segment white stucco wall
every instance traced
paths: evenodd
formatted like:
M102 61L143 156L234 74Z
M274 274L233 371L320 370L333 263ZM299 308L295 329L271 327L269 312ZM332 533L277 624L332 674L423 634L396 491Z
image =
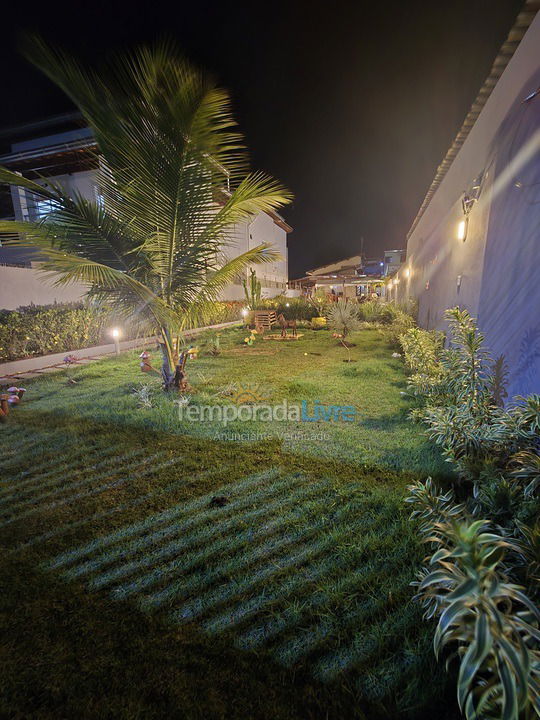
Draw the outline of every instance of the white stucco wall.
M39 265L31 268L23 268L4 266L0 266L0 309L6 309L10 310L31 304L40 305L46 305L56 303L67 303L80 301L86 293L86 288L79 284L56 287L52 286L54 281L40 273Z
M232 258L263 243L270 243L277 252L281 255L282 259L275 262L253 266L262 287L261 292L263 297L269 298L285 293L288 276L287 232L274 221L272 217L264 213L260 213L251 222L238 224L231 234L231 239L224 253L228 258ZM223 300L244 300L244 294L243 287L239 284L232 284L223 291Z
M282 260L270 264L254 266L262 285L262 297L272 297L286 292L288 276L287 232L275 223L273 218L265 213L261 213L250 222L240 224L229 233L230 241L223 253L227 258L232 258L262 243L271 243L282 256ZM90 170L50 178L70 191L77 191L90 200L96 201L96 171ZM52 302L50 284L44 285L39 274L31 273L25 276L24 290L16 294L17 306L31 302L39 304ZM15 217L20 220L35 220L35 212L26 202L26 194L13 187L12 192ZM225 289L221 297L225 300L243 300L245 295L241 284L234 284ZM15 301L10 299L8 286L6 283L0 290L0 307L12 307ZM44 299L18 302L24 291L33 297ZM77 296L77 291L74 287L69 295Z
M540 86L540 14L538 14L520 44L485 105L475 124L408 241L406 268L411 272L407 280L402 268L397 298L414 297L419 300L419 322L423 327L444 329L443 312L456 304L466 308L477 317L488 346L496 357L503 353L510 367L510 394L540 392L540 278L539 271L540 231L540 95L523 101ZM461 197L481 172L485 176L479 201L472 207L465 242L457 238L457 227L463 217Z

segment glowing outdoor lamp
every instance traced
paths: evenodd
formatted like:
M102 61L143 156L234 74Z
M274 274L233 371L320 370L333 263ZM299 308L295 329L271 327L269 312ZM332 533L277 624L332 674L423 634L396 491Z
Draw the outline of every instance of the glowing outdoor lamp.
M410 278L411 273L410 268L406 268L404 272L406 278Z
M465 241L467 233L467 227L468 223L467 218L463 218L458 224L457 229L457 238L458 240Z
M249 311L245 308L243 308L241 312L242 316L245 317L247 316L248 312Z
M113 337L115 348L116 355L120 355L120 347L119 340L121 333L120 329L118 328L113 328L111 331L111 336Z
M290 303L288 302L284 305L286 305L286 307L290 307Z

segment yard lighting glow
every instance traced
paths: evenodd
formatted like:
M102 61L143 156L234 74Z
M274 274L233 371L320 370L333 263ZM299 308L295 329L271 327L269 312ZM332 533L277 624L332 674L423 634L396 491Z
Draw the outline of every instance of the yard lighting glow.
M289 305L291 304L287 302L285 305L287 307L291 306Z
M248 310L245 308L243 308L241 312L242 316L244 316L244 317L248 314Z
M457 239L463 241L465 241L467 233L467 219L464 219L459 222L457 229Z
M408 268L406 268L404 272L406 278L409 278L411 273L410 269Z
M121 334L121 330L118 328L114 328L112 329L111 330L111 334L113 338L115 347L115 352L117 356L120 355L120 347L119 338Z

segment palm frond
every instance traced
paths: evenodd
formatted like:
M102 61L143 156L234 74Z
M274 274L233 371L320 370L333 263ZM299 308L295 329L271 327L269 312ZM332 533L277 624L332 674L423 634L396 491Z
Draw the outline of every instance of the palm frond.
M268 244L262 244L234 258L209 275L194 295L189 298L189 302L185 302L182 317L182 326L195 325L200 322L204 324L211 313L212 305L219 297L220 293L230 284L236 280L252 264L275 262L281 259L281 255Z

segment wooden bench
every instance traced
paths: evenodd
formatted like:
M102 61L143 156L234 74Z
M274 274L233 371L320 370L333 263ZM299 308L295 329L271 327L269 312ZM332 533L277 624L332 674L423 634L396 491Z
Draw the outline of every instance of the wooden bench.
M259 332L264 333L265 330L270 330L273 325L277 324L277 317L275 311L255 311L254 315L254 319L255 329Z

